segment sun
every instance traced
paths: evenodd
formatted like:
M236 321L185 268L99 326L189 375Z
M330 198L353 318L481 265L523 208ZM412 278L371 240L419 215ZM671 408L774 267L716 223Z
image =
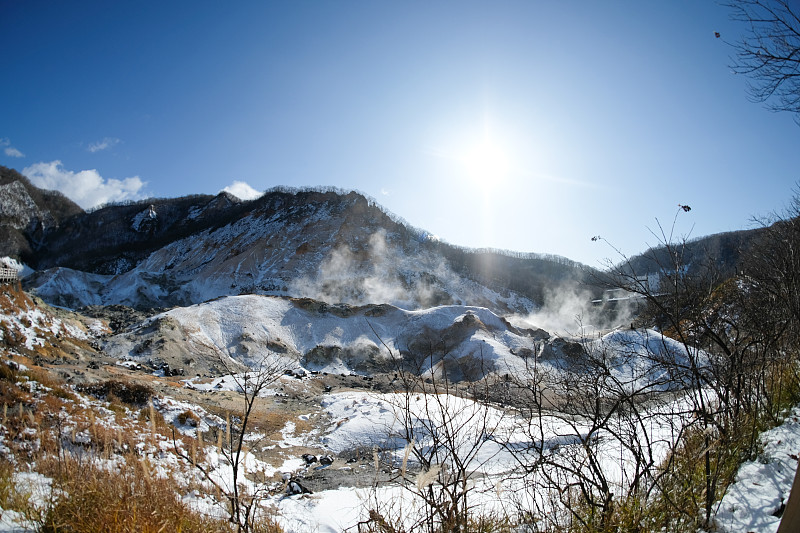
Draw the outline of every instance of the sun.
M510 163L507 151L491 137L486 136L466 149L460 158L465 171L471 180L483 185L488 185L505 180L510 170Z
M440 143L440 147L429 150L429 154L448 163L446 173L472 191L482 193L488 198L515 179L518 173L518 162L515 156L519 153L513 130L497 127L491 116L485 116L482 124L473 121L460 121L460 128L454 127L442 132L441 139L450 138L447 142Z

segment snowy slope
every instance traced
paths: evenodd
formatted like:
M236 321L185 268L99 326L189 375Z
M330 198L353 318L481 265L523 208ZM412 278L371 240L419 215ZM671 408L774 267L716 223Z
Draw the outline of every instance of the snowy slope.
M480 305L504 312L527 312L534 308L533 302L512 292L500 294L452 270L447 261L416 232L393 220L359 194L272 195L248 205L253 207L223 224L211 225L160 246L147 243L154 249L131 269L116 275L100 275L64 268L39 272L28 281L28 287L48 302L71 307L94 304L124 304L137 307L158 307L193 304L228 295L255 294L307 297L331 303L365 304L386 303L412 309L448 304ZM131 214L125 228L139 227L144 219L157 225L159 218L148 218L150 211L146 210ZM131 245L137 250L146 244L137 241ZM129 260L121 257L120 265Z
M619 384L629 390L642 390L646 387L651 390L667 390L689 385L689 381L682 383L676 369L690 369L692 358L699 367L703 367L706 361L705 354L695 349L688 349L680 343L653 330L634 330L620 329L607 334L592 342L590 351L597 356L604 358L608 365L612 376Z
M489 372L514 374L526 371L526 362L533 356L550 367L597 370L586 354L592 354L592 361L602 359L621 386L640 388L646 384L652 390L674 389L678 384L673 373L665 371L663 362L687 360L687 351L674 341L652 330L618 330L592 342L569 343L542 330L518 328L484 307L452 305L412 311L385 304L364 306L330 305L312 299L293 299L254 295L222 297L202 304L170 310L146 320L131 330L109 338L105 348L109 354L120 359L163 360L175 367L184 367L188 359L194 360L187 373L217 373L212 362L230 357L251 367L268 355L282 354L308 370L345 374L353 372L366 375L376 372L395 371L401 359L405 368L420 373L446 373L453 379L476 379Z
M389 346L395 356L427 355L430 351L428 343L434 348L434 358L422 360L420 370L425 371L437 366L443 358L481 358L491 370L506 372L524 368L524 359L514 353L536 353L548 335L540 330L518 330L486 308L467 306L441 306L419 311L409 311L388 305L354 307L343 305L331 306L314 300L245 295L224 298L184 308L177 308L150 318L132 330L109 339L105 350L111 355L121 358L166 358L173 346L182 354L203 355L211 359L228 356L252 365L269 354L283 354L296 360L307 369L335 373L368 372L396 368L382 342Z
M798 454L800 454L800 406L793 409L782 425L764 432L760 438L765 447L758 460L745 462L740 468L736 476L736 480L728 489L718 507L715 522L719 532L730 533L744 531L756 533L771 533L776 531L780 522L780 508L787 502L798 465Z
M546 503L546 484L538 486L536 474L526 479L510 449L529 444L524 441L525 430L520 430L525 421L493 407L481 407L470 400L448 395L440 395L435 399L429 395L380 394L359 392L327 394L321 404L330 416L330 428L322 437L323 446L335 453L358 448L369 450L376 447L391 455L391 459L383 458L399 470L404 460L404 450L409 443L402 437L405 408L409 409L411 426L417 428L415 447L424 450L429 443L420 427L442 427L443 421L461 429L466 438L458 441L465 447L458 452L469 476L471 505L476 514L506 511L529 496ZM394 512L403 507L402 519L411 521L419 510L419 501L415 502L409 491L398 485L390 484L373 491L347 487L321 492L305 497L282 498L276 502L280 521L286 531L298 532L310 530L336 532L351 528L378 504L391 502ZM605 432L598 434L597 458L613 487L629 482L631 466L635 460L621 443ZM552 453L581 453L576 435L590 428L563 423L565 419L547 414L541 419L543 439L552 443ZM662 406L664 411L652 410L653 423L648 429L648 437L654 444L653 453L658 458L665 457L674 437L675 424L680 424L672 412L680 403L679 399L676 404ZM491 433L477 443L469 437L487 430ZM411 457L408 461L409 471L416 467ZM548 512L548 502L539 511ZM441 408L447 409L447 416L442 417Z
M96 336L108 333L108 328L98 320L86 319L84 323L76 319L62 319L57 317L49 310L40 306L16 286L9 284L0 286L0 340L0 346L5 354L27 354L36 353L46 355L64 355L62 350L66 347L69 351L75 344L84 345Z

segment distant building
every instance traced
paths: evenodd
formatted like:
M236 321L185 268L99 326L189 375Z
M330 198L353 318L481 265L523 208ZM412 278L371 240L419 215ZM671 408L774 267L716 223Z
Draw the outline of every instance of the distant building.
M18 280L18 273L17 269L12 267L5 262L0 260L0 283L7 283L14 282Z
M591 303L595 306L609 306L613 307L621 302L634 302L645 298L644 293L650 294L657 289L659 280L655 274L638 276L631 281L631 287L636 289L634 291L630 291L624 288L614 288L605 290L600 299L594 299Z

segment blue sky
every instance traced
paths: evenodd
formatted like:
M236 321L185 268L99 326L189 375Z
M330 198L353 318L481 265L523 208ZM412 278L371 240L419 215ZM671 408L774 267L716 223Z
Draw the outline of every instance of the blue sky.
M559 254L597 267L604 258L619 259L607 243L590 241L599 234L628 255L657 243L649 231L659 221L669 226L680 202L693 208L679 217L677 231L695 236L752 227L751 219L785 207L800 176L800 129L788 113L773 113L747 99L745 78L731 74L729 46L741 29L728 20L728 9L711 1L631 2L423 2L309 1L275 2L61 2L0 0L0 164L25 172L41 184L59 188L85 206L101 201L217 192L239 181L259 191L276 185L305 186L328 185L363 191L406 220L454 244Z

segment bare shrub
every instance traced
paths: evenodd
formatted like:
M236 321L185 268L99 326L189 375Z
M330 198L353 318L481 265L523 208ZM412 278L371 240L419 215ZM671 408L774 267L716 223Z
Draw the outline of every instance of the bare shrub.
M100 399L105 399L110 401L116 399L126 404L140 407L145 405L150 401L154 394L154 390L149 386L137 383L132 383L113 380L109 380L104 382L94 384L80 385L78 390L92 395Z

